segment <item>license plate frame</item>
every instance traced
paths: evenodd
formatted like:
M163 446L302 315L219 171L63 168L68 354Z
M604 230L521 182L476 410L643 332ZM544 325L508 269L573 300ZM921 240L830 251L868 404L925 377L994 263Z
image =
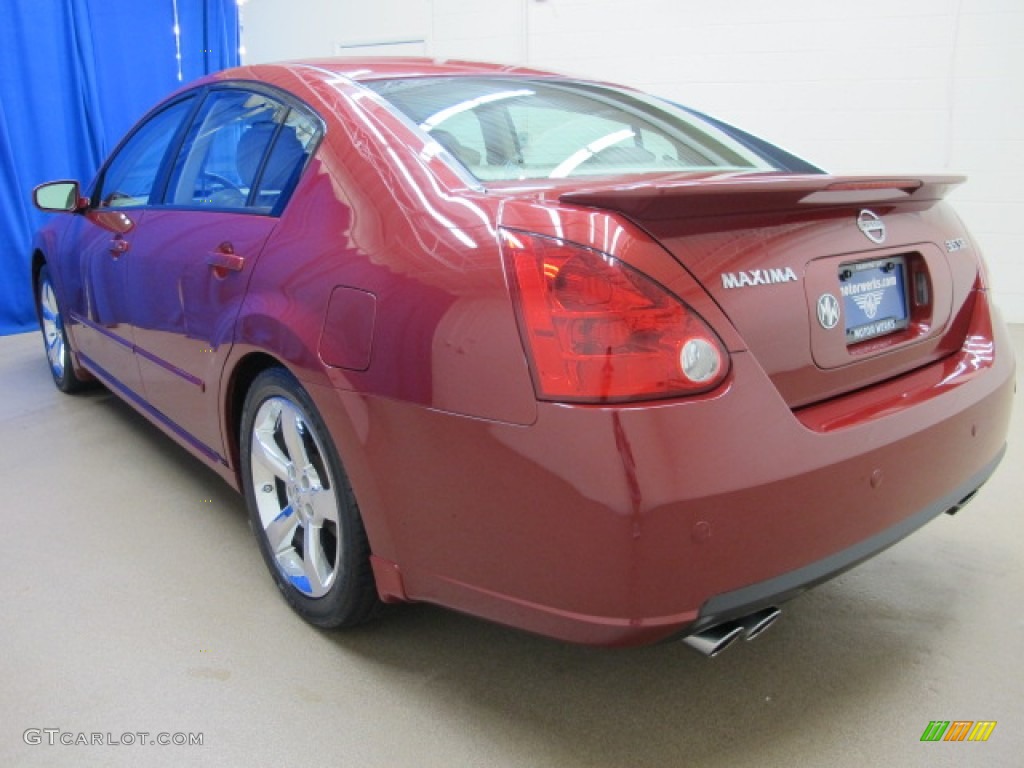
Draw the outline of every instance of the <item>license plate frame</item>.
M909 307L907 281L907 258L903 255L886 257L841 264L838 271L844 321L845 338L847 347L904 330L909 326Z

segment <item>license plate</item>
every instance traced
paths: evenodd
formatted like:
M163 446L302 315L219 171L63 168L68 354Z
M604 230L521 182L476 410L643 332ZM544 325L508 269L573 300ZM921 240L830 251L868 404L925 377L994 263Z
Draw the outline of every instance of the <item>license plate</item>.
M908 326L905 258L900 256L876 260L842 265L839 269L840 291L843 298L843 312L845 319L846 344L854 344L904 329Z

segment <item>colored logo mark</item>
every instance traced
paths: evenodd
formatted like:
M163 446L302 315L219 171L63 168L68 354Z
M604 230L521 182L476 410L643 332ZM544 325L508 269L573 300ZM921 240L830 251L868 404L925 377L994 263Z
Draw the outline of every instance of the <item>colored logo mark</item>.
M982 742L988 740L998 721L930 721L919 741L965 741Z

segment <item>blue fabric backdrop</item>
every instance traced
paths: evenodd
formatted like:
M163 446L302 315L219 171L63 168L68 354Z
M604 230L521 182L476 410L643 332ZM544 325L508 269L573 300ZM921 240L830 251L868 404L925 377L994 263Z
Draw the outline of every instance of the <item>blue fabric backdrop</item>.
M194 78L238 63L238 14L235 0L177 0L181 58L179 75L172 0L3 0L5 18L0 25L0 284L0 335L35 328L29 264L32 233L46 218L31 205L31 189L38 184L51 179L75 178L88 183L104 158L130 126L164 96Z

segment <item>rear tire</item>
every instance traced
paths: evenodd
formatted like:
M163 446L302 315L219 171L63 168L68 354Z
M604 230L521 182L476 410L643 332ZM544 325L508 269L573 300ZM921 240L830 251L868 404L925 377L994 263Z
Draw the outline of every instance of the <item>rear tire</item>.
M51 374L55 385L60 391L70 394L87 388L92 382L78 377L73 367L71 346L67 334L62 313L53 284L48 266L44 264L40 269L36 286L36 302L38 318Z
M284 369L274 368L261 373L252 383L244 403L241 422L241 460L242 482L252 527L265 562L284 598L298 614L314 625L325 628L351 627L370 619L380 605L369 559L369 546L356 501L332 439L311 398L294 377Z

